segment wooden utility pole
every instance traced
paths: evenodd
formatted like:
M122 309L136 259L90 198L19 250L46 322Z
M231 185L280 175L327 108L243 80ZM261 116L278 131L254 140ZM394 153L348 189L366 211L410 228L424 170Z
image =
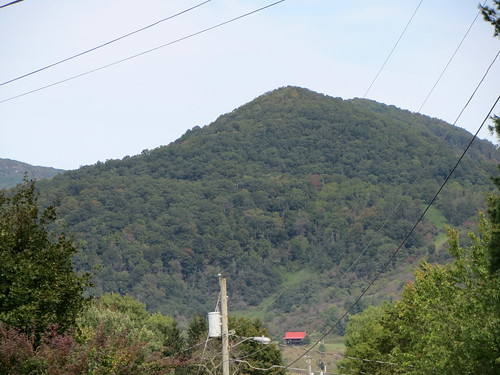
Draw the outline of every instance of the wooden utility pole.
M230 375L229 370L229 346L228 323L228 311L227 298L226 279L221 277L220 273L219 276L220 283L221 301L222 333L222 361L223 375Z
M312 372L311 362L311 358L309 357L308 356L306 360L307 370L307 374L309 375L313 375Z

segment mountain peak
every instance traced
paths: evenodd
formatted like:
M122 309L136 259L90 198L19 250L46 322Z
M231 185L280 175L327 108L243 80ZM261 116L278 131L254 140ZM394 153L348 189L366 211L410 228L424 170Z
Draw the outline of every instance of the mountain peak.
M456 155L471 134L443 122L371 101L334 98L298 87L289 86L277 89L258 97L202 128L195 128L173 143L124 160L114 160L62 174L41 185L46 195L61 197L61 211L70 231L87 247L74 260L78 268L88 270L98 264L103 266L95 281L97 291L129 293L147 304L150 309L183 316L209 309L211 295L217 295L216 284L211 282L222 269L231 280L233 309L247 309L260 303L267 297L277 297L271 316L292 313L301 306L317 306L334 295L346 302L353 286L361 285L399 243L456 162ZM474 217L483 193L493 188L490 178L497 170L490 158L497 150L489 142L477 141L454 174L455 184L441 195L432 218L426 220L405 244L413 256L406 265L431 251L434 259L440 255L434 244L443 222L459 225ZM349 282L332 287L332 276L342 274L368 243L371 247L349 272ZM304 280L292 277L298 269L307 269ZM326 321L323 315L315 320L316 324ZM285 294L275 294L286 285ZM397 202L405 202L395 211ZM401 277L395 270L393 278Z

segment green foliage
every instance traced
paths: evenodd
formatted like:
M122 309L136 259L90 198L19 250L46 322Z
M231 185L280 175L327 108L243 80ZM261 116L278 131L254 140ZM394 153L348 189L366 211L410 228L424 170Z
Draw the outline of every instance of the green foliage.
M178 364L175 359L165 357L159 352L151 352L145 348L145 343L136 342L132 344L126 336L108 332L101 326L94 331L91 339L83 343L69 335L61 335L55 330L48 331L41 336L41 342L36 351L33 347L33 343L28 336L12 328L7 328L0 324L0 375L46 375L50 374L67 375L169 375Z
M492 230L490 242L488 247L490 256L490 272L495 273L500 271L500 197L498 194L498 190L500 190L500 178L497 173L493 180L497 188L497 194L490 196L488 203L489 211L488 209L489 218L492 224ZM494 125L494 130L498 138L500 139L500 117L494 115L493 119ZM500 6L500 5L497 1L497 6Z
M131 346L145 343L145 348L150 351L162 352L170 356L180 353L184 345L184 341L174 319L160 313L150 314L146 309L145 305L129 296L123 296L113 293L104 295L96 300L92 304L81 316L79 320L79 325L82 332L82 340L94 338L96 329L103 331L106 336L116 336L125 338Z
M495 30L494 32L494 36L496 37L500 36L500 1L498 0L493 0L493 2L496 6L496 10L494 7L480 5L481 10L484 18L485 20L493 25Z
M246 340L232 350L232 354L235 358L234 365L240 364L240 372L245 374L260 375L262 371L254 368L258 368L271 369L265 372L275 375L283 375L285 372L283 368L276 367L272 368L274 366L283 366L280 349L274 344L265 345L256 341L250 340ZM260 321L243 318L229 318L229 329L235 330L235 341L242 337L257 337L262 336L269 337L269 332L265 329ZM235 361L241 358L249 363Z
M70 259L76 254L76 248L65 234L52 229L56 221L55 207L51 206L40 212L37 203L38 195L35 190L35 181L26 181L11 194L0 191L0 255L2 262L0 277L0 321L12 327L16 327L26 333L42 332L50 326L57 325L60 333L75 327L75 319L90 299L83 297L83 292L89 285L89 274L78 276L74 270Z
M500 280L499 274L492 274L488 271L489 263L488 244L491 237L491 227L484 217L480 217L479 235L470 234L471 246L464 248L460 246L458 231L449 229L449 240L450 252L454 259L453 264L441 265L431 265L424 262L415 275L415 281L404 288L401 301L375 308L368 309L359 316L353 316L349 322L346 340L346 356L353 357L343 361L343 366L351 373L359 373L363 371L375 374L497 374L500 370L500 347L498 343L500 332ZM360 357L370 361L359 361Z
M149 315L144 305L128 296L123 297L115 294L107 294L96 300L82 313L78 320L79 327L78 334L60 334L55 326L40 335L40 343L35 351L33 344L33 338L18 330L0 324L0 374L19 375L47 374L70 375L103 375L107 374L136 375L153 375L170 374L176 368L186 363L186 359L181 354L184 343L175 321L171 318L158 313Z
M279 291L286 281L280 275L308 268L318 281L310 284L312 289L297 287L272 306L275 314L324 299L336 291L331 277L349 270L349 282L342 282L343 296L363 282L381 267L390 251L398 245L455 162L456 152L467 144L470 134L443 122L366 100L344 100L323 96L301 88L287 87L266 94L232 112L222 116L209 126L193 129L172 144L119 160L113 160L61 174L41 184L47 203L55 196L60 202L60 212L83 250L73 259L78 269L88 271L100 266L95 278L95 294L100 295L109 292L128 294L145 303L149 310L183 318L210 310L217 293L216 275L223 268L232 281L234 309L245 310L255 308ZM448 224L463 225L475 216L477 200L493 188L489 177L496 168L491 161L498 157L493 144L481 141L473 146L457 173L456 184L442 196L436 208ZM425 221L411 238L397 261L414 262L434 244L440 231L432 222ZM368 247L368 251L349 269L362 251ZM441 138L450 131L444 145Z
M262 373L262 369L270 369L265 372L274 375L283 375L284 371L280 349L274 344L265 345L256 341L251 340L247 338L264 336L269 338L269 332L265 329L260 321L243 318L230 317L228 324L230 331L234 331L234 335L230 335L230 373L239 373L257 375ZM206 318L199 316L194 316L189 324L188 333L189 352L193 362L183 367L176 369L176 374L222 375L221 338L208 338Z
M345 338L345 344L347 348L345 355L348 359L343 361L341 365L343 372L350 373L360 373L361 371L372 374L388 374L393 373L394 367L389 363L391 358L388 353L392 347L390 344L391 339L390 334L383 325L382 319L386 312L387 307L381 306L370 306L360 314L351 316L347 326L347 332ZM362 359L369 359L367 362Z

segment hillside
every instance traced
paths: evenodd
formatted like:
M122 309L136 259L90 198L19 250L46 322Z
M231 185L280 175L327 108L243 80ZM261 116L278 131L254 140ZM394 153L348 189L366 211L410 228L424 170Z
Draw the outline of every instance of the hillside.
M30 178L33 178L39 180L52 177L61 172L63 170L47 167L35 166L25 163L8 159L0 159L0 189L5 189L13 187L23 181L25 174Z
M80 245L81 252L75 260L76 268L88 270L99 266L94 285L97 294L109 291L128 293L146 303L151 311L159 310L180 319L211 311L217 299L217 274L222 271L229 282L230 308L244 313L261 312L258 317L269 323L276 334L296 324L295 329L309 331L322 328L336 318L345 304L353 300L368 278L376 272L402 240L453 166L472 135L441 121L367 100L343 100L322 95L302 88L286 87L265 94L203 127L195 127L173 143L123 160L113 160L61 174L38 184L46 200L58 202L60 215ZM365 305L383 299L396 297L402 283L412 273L407 270L423 257L442 262L444 252L440 251L444 224L467 225L484 203L484 193L493 189L490 179L499 161L494 144L478 140L460 165L432 212L408 240L387 276L364 301ZM307 314L307 321L299 320Z

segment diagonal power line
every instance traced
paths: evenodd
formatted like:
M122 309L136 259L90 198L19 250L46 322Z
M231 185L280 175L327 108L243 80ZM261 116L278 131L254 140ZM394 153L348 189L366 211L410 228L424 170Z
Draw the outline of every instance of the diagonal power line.
M455 50L439 76L428 94L422 103L417 112L421 113L422 109L442 78L455 56L465 40L476 21L478 17L481 13L481 10L479 10L463 37ZM486 3L486 0L483 4L483 7Z
M307 354L324 339L327 335L331 333L336 326L341 322L354 307L359 302L378 279L399 252L407 240L414 231L425 215L437 198L446 184L449 180L456 169L461 162L463 158L487 120L489 119L493 110L499 101L500 97L499 95L489 112L466 148L445 180L441 185L438 190L421 215L395 251L391 255L381 269L369 283L360 295L355 301L344 313L338 320L322 337L303 354L285 367L288 368L297 362L301 358L302 358Z
M285 367L288 368L306 355L318 345L327 335L331 333L336 326L341 322L365 295L368 291L379 278L400 251L408 239L415 230L448 182L459 165L486 122L490 117L494 109L500 100L500 96L498 96L481 124L451 170L430 201L420 216L399 245L393 252L381 268L375 275L358 297L345 311L333 326L332 326L308 349L301 355ZM458 117L460 117L473 98L495 62L500 53L499 51L494 58L468 100L462 109Z
M246 17L286 1L287 0L280 0L275 2L254 10L215 25L164 44L159 46L111 63L94 69L44 86L1 100L0 99L0 104L40 91L93 73L113 66L138 57L155 51L160 49L180 42L198 35L202 34Z
M188 12L209 2L213 0L207 0L190 8L186 9L171 16L162 19L151 24L131 32L119 37L97 46L87 50L66 58L30 72L6 81L1 83L0 82L0 86L2 86L32 75L48 69L63 63L81 56L111 44L135 34L150 28L170 19L174 18ZM11 4L7 4L6 6ZM24 0L17 0L22 1Z
M402 32L389 54L384 62L381 67L363 96L365 98L377 79L387 63L390 58L398 45L409 26L417 12L423 0L420 0L420 1L408 22Z
M11 5L13 5L20 2L25 1L23 0L14 0L16 1L11 1L11 2L0 6L0 9L3 8L7 7Z

